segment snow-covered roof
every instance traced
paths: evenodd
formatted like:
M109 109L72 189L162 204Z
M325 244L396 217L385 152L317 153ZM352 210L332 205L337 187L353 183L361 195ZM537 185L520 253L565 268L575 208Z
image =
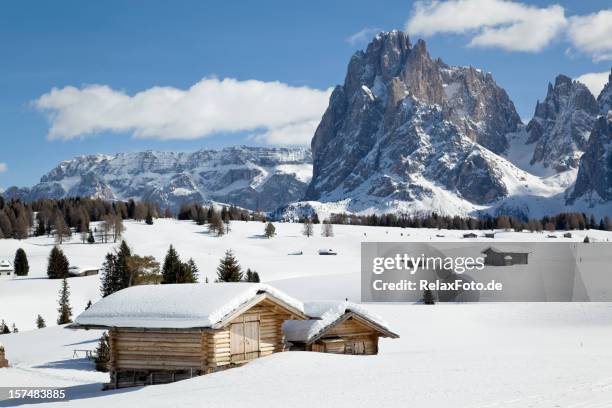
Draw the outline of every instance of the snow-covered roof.
M299 342L310 342L341 318L347 313L351 312L369 322L382 329L390 332L389 326L387 322L377 315L366 309L362 306L348 301L313 301L304 303L304 308L305 314L315 319L309 320L290 320L285 322L283 328L288 341Z
M134 286L117 292L97 302L77 317L76 324L83 326L154 328L216 328L227 317L260 295L265 294L287 307L303 314L304 308L301 302L266 284L242 283L227 283L152 285Z
M504 244L503 248L499 248L494 246L489 246L480 252L482 253L486 252L488 250L492 250L493 252L502 253L530 253L530 252L527 248L519 246L514 245L508 245Z

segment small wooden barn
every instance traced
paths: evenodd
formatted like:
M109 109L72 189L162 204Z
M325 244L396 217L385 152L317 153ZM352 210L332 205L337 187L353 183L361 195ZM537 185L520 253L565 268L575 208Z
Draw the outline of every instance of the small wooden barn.
M5 351L4 347L1 342L0 345L0 368L5 368L9 366L9 363L5 356Z
M471 233L467 233L463 234L463 238L477 238L477 234L470 232Z
M522 264L528 264L528 258L529 252L520 248L508 249L503 250L491 246L480 252L486 255L484 265L499 266L508 266Z
M248 283L214 283L206 284L150 285L131 287L115 293L93 305L79 316L72 328L103 328L109 330L110 348L110 381L106 389L171 382L213 372L242 364L251 360L274 353L286 351L285 335L282 326L286 320L307 318L304 312L302 303L267 285Z
M89 276L98 275L99 271L99 268L93 267L83 266L85 267L76 266L72 266L69 268L68 275L71 277L82 277Z
M398 338L399 336L391 331L383 320L360 306L349 302L306 302L304 306L305 313L312 318L307 320L285 322L284 329L288 341L292 343L291 350L311 351L341 354L363 354L370 355L378 353L378 341L380 337Z

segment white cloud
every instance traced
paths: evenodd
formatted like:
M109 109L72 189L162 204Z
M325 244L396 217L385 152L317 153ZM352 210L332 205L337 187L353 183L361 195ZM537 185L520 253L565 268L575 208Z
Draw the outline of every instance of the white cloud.
M568 29L568 36L573 45L580 51L590 53L596 61L607 60L612 60L612 9L600 11L589 15L571 17Z
M4 163L0 162L0 173L4 173L4 172L8 171L8 167L6 163Z
M600 94L603 88L608 81L610 73L609 71L605 71L607 72L591 73L584 74L576 78L576 80L586 85L593 95L596 97Z
M412 14L406 25L406 30L411 34L417 34L429 36L439 33L451 33L468 34L472 37L468 45L478 47L497 47L513 51L537 52L545 47L562 32L567 23L563 7L556 5L540 8L517 2L501 0L450 0L448 1L420 1L416 3Z
M241 81L234 79L205 78L186 90L169 87L155 87L130 95L103 85L90 85L79 88L70 86L60 89L54 88L33 102L34 106L48 114L50 122L48 137L52 139L71 139L101 132L130 133L139 138L176 139L194 139L225 132L257 131L267 135L262 140L273 140L279 144L309 143L307 129L312 129L311 124L319 121L327 106L331 89L319 90L306 87L294 87L278 82L265 82L254 80ZM291 129L300 130L300 134L291 134Z
M354 45L369 42L375 34L379 33L383 29L375 28L365 28L348 37L346 40L349 44Z

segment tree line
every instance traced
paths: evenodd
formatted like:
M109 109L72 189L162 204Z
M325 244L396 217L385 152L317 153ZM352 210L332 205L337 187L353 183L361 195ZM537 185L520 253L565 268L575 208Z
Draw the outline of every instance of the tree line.
M400 215L392 214L376 215L332 214L329 219L329 223L336 224L376 226L410 228L426 228L460 230L476 230L511 229L517 231L528 230L532 232L563 230L583 230L587 229L612 230L612 220L608 215L598 219L593 215L577 212L570 212L538 218L526 219L509 215L485 216L481 218L454 216L444 216L434 213L427 215ZM319 223L318 216L299 220L304 223L309 222L315 224Z

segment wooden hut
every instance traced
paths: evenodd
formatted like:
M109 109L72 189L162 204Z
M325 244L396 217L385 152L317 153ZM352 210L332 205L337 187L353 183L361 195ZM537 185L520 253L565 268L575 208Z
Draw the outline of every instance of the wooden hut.
M99 268L95 267L83 266L85 267L75 266L71 266L68 271L68 275L71 277L81 277L98 275L99 271Z
M522 264L528 264L528 258L529 252L521 248L507 249L499 249L495 247L489 247L480 252L486 255L484 265L499 266L508 266Z
M5 356L5 350L1 342L0 345L0 368L5 368L9 366L9 363Z
M468 233L463 234L463 238L477 238L477 234L476 234L472 232Z
M92 306L78 317L73 328L104 328L109 330L110 348L110 381L106 389L171 382L213 372L242 364L256 358L285 351L285 337L282 327L286 320L308 318L304 313L302 303L267 285L250 283L215 283L208 284L150 285L131 287L108 296Z
M0 260L0 276L10 276L14 271L14 269L10 262L6 260Z
M380 337L398 338L398 335L389 330L387 323L377 316L367 311L361 306L348 302L306 302L304 306L306 314L312 317L312 319L299 321L287 321L284 325L284 330L288 340L292 343L292 350L312 351L341 354L365 354L369 355L378 353L378 341Z

